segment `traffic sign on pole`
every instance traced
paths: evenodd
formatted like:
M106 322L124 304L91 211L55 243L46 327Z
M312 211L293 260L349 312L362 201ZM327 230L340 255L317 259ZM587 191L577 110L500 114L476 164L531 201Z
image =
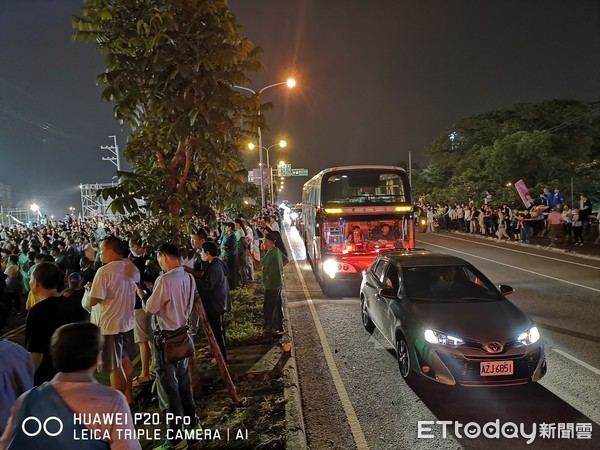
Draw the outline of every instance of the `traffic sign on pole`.
M291 164L285 164L283 165L279 165L277 168L277 176L282 177L291 176Z
M300 168L296 169L291 169L291 176L308 176L308 169Z
M261 171L259 168L255 168L254 170L253 168L252 174L249 174L249 182L254 182L254 184L259 185L261 184ZM271 179L270 175L270 171L269 168L265 167L262 170L262 183L265 184L269 184ZM252 179L251 181L250 175L252 175Z

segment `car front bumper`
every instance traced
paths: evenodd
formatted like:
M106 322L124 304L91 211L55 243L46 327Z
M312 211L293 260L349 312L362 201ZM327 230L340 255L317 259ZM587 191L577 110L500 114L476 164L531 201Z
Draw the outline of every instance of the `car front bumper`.
M426 344L419 350L415 349L418 365L418 373L425 377L447 385L459 385L471 387L484 386L500 386L524 384L538 381L545 375L547 368L543 343L541 341L530 346L515 347L498 354L489 354L482 350L476 349ZM484 376L480 375L480 366L482 362L498 362L501 361L513 361L513 373L509 375L500 375ZM428 370L422 370L426 366Z

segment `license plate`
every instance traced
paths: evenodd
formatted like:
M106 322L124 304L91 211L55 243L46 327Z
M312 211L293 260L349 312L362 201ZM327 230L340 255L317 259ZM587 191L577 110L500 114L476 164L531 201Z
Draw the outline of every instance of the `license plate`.
M480 376L490 376L513 375L513 360L507 361L500 361L480 362Z

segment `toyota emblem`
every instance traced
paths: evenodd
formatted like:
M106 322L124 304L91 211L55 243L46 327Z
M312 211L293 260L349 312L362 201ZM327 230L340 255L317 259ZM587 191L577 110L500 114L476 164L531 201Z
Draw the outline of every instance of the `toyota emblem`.
M487 348L486 348L489 353L500 353L503 349L503 345L500 343L496 342L492 342L487 345Z

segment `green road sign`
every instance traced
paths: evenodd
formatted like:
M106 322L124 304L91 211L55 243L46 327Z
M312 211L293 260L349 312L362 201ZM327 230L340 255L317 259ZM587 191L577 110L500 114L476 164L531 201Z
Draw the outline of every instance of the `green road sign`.
M291 164L285 164L282 166L278 166L277 169L277 176L282 177L289 176L293 175L292 174Z
M301 168L299 169L291 169L291 176L308 176L308 169Z

